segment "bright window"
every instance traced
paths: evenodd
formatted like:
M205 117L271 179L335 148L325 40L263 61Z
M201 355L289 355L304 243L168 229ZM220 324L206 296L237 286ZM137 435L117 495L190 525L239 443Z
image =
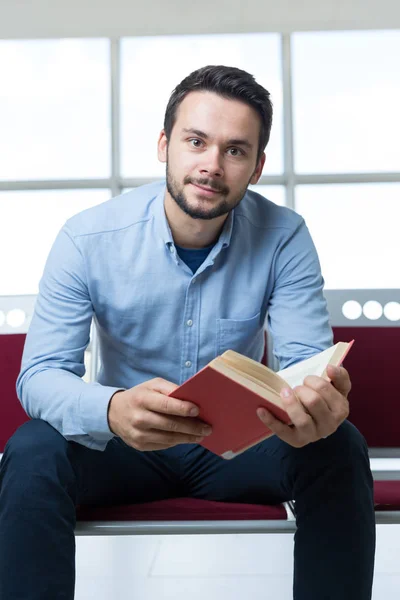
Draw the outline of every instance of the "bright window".
M176 85L185 77L198 68L211 64L215 65L220 64L235 66L246 70L255 76L256 80L270 92L275 111L270 142L267 147L267 159L264 174L281 173L283 169L282 130L282 94L280 36L276 34L226 34L220 35L166 36L129 38L122 40L121 54L122 58L121 145L121 161L123 177L164 177L165 165L159 162L157 156L157 142L159 134L163 127L164 116L169 97Z
M305 218L319 255L327 289L400 288L400 270L398 264L400 253L400 238L398 230L400 219L400 184L379 184L323 185L298 186L296 190L296 210Z
M400 153L399 149L400 129L399 109L400 105L400 31L338 31L329 32L297 33L293 35L293 90L295 157L296 171L300 173L331 173L400 171Z
M1 84L0 105L0 180L31 180L105 178L110 176L110 70L109 41L101 39L59 39L47 40L0 41L0 80Z
M263 185L257 184L259 185L250 185L249 189L254 191L260 194L269 200L281 206L285 206L285 190L284 186L272 185Z
M26 192L22 191L8 192L0 192L0 262L1 266L0 289L0 295L13 295L34 294L38 293L38 284L43 271L46 259L56 235L68 218L81 211L107 200L111 193L107 190L60 190L58 191L40 191Z

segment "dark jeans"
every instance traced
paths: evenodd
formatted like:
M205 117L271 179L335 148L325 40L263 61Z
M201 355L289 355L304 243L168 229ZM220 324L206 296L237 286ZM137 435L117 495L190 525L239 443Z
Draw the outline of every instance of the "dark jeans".
M293 448L274 436L230 461L225 461L197 445L181 445L164 451L138 452L117 438L112 439L103 453L68 441L43 420L33 420L23 424L8 442L0 467L0 600L73 600L75 584L75 508L77 504L109 504L130 503L184 496L224 501L272 504L294 499L296 503L297 529L294 552L294 599L299 600L366 600L371 598L375 543L375 524L373 500L373 486L365 440L353 425L345 421L331 437L298 449Z

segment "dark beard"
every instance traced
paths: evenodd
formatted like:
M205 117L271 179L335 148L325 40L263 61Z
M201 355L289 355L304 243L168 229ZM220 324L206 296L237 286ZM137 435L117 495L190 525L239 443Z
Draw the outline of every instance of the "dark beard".
M194 219L199 219L210 220L227 214L239 204L246 192L247 186L234 201L229 202L225 198L229 194L229 190L226 186L216 187L215 182L212 186L209 180L207 179L193 181L191 177L185 177L183 185L193 183L210 187L219 191L222 198L213 208L207 210L200 207L195 208L190 205L183 191L183 186L181 190L169 171L167 160L166 171L166 177L167 189L169 193L181 210Z

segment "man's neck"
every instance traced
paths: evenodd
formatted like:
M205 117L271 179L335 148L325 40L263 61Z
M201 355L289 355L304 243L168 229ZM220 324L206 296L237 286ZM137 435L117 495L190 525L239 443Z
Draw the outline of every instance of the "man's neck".
M183 211L170 196L167 190L164 199L164 208L167 220L169 224L174 241L177 245L186 248L191 248L193 249L207 247L216 242L219 236L228 215L224 215L215 219L208 220L192 218Z

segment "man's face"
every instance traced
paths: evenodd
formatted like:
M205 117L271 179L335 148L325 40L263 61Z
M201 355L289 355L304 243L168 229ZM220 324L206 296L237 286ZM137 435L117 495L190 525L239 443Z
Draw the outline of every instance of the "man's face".
M228 213L241 201L250 183L256 183L260 177L265 160L265 154L256 165L260 125L260 118L254 109L239 101L223 98L213 92L190 92L178 107L176 120L169 140L161 133L159 144L159 159L167 164L167 186L168 192L182 210L191 217L197 219L212 219Z

